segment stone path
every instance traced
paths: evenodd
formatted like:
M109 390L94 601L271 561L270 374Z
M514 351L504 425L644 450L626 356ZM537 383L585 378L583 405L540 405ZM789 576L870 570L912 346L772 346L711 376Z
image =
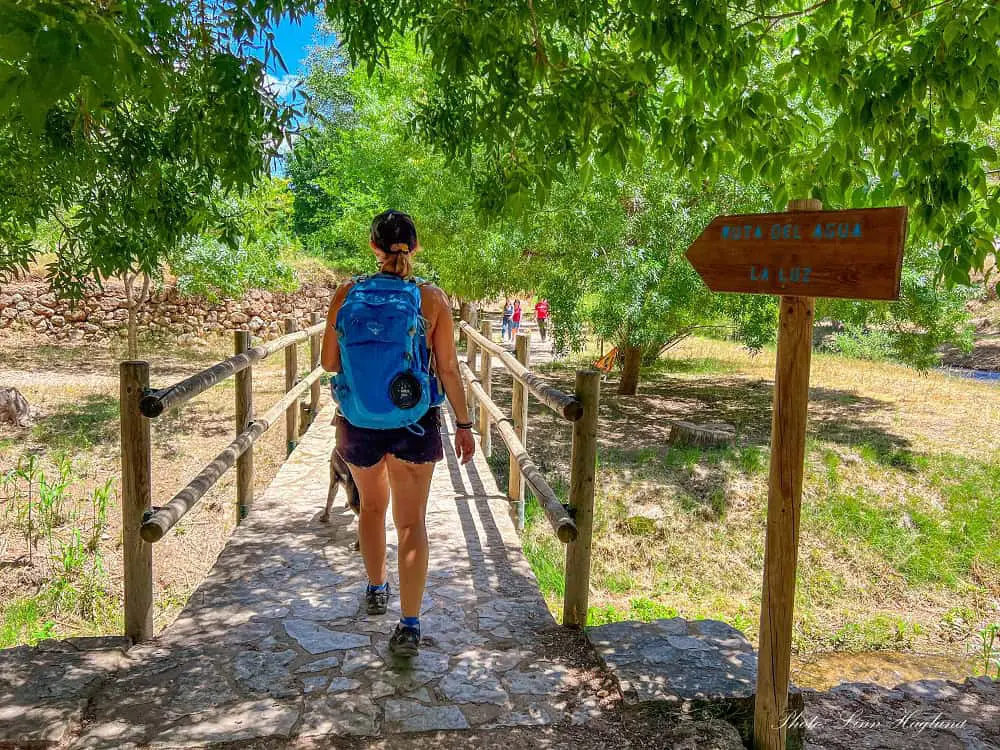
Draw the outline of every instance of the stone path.
M522 551L505 498L498 490L482 455L460 468L452 448L452 420L444 426L447 458L436 470L427 514L431 553L428 588L422 611L423 644L414 661L394 661L387 651L387 639L398 617L398 597L384 617L362 615L364 573L359 553L353 550L357 522L346 508L336 508L329 525L317 522L327 493L327 461L333 441L332 408L328 406L227 545L207 579L199 587L178 619L153 643L129 649L117 671L90 700L82 730L70 748L120 748L135 744L172 747L269 737L377 736L420 731L584 722L596 704L569 666L539 652L537 633L555 627ZM389 526L390 577L395 591L395 532Z

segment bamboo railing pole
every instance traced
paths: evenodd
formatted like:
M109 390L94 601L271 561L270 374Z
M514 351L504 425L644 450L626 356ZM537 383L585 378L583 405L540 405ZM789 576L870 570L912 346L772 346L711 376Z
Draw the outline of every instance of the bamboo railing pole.
M149 363L142 361L125 361L120 364L120 420L121 442L124 606L125 634L135 642L147 641L153 637L153 608L152 547L141 538L140 530L145 512L151 507L151 454L150 423L141 413L139 407L140 400L149 386Z
M478 344L472 335L466 334L467 348L467 354L466 361L469 368L472 372L477 372L477 355L479 348ZM470 382L467 386L467 391L466 395L468 408L469 420L476 424L477 419L476 414L476 399Z
M480 382L487 397L492 400L492 356L488 349L484 348L481 353ZM489 411L481 408L479 418L479 426L483 453L487 457L492 456L492 437ZM481 324L480 330L483 336L492 342L493 336L493 325L485 319Z
M147 393L140 402L140 408L143 414L150 418L158 417L167 409L185 402L232 376L237 372L289 346L305 340L314 333L322 332L324 324L317 324L316 330L310 329L297 332L254 347L241 355L235 355L168 387Z
M493 401L487 399L477 376L465 363L460 363L460 369L467 382L481 400L482 408L489 410L499 433L511 453L517 457L518 465L525 480L532 489L560 541L567 543L577 538L576 525L520 442L510 421Z
M492 354L500 359L514 378L521 381L531 393L542 403L569 421L577 421L582 415L582 406L575 397L555 389L539 377L525 368L501 346L484 338L478 331L474 330L466 324L461 324L469 340L478 344L480 349L488 349Z
M783 295L780 299L779 325L771 431L771 452L759 644L759 662L754 715L754 747L769 750L785 747L787 736L787 712L800 515L802 491L814 314L814 298ZM818 200L789 201L788 210L819 211L823 206Z
M527 388L519 381L514 378L512 392L512 415L514 428L522 444L527 445L528 401ZM511 453L510 458L508 485L508 497L517 504L517 527L519 531L523 531L525 522L525 499L524 486L516 457ZM516 358L526 369L529 365L530 333L518 333L515 339Z
M599 370L578 370L576 378L576 395L583 406L583 416L573 424L573 436L569 503L578 532L577 540L567 545L563 625L579 627L586 625L589 600L589 590L595 490L596 486L596 460L600 375Z
M285 413L286 431L286 455L290 455L296 447L298 438L297 429L298 405L294 402L288 406ZM285 348L285 392L290 391L295 386L298 368L297 359L297 344ZM297 320L293 317L287 317L284 322L285 334L291 334L297 331Z
M242 434L249 426L253 418L253 384L252 375L253 369L252 365L236 373L235 378L235 418L236 436ZM238 458L236 468L236 491L237 497L236 520L237 526L247 516L253 501L254 470L253 451L249 449ZM234 350L237 355L250 349L251 336L248 331L234 331Z
M294 406L310 387L323 373L322 367L317 367L263 415L253 420L250 425L207 465L179 492L164 507L160 508L142 524L142 538L151 543L159 541L217 482L236 462L285 412L290 405Z
M318 415L321 391L320 383L318 379L313 384L310 390L309 415L309 425L311 426ZM310 336L310 372L319 366L322 342L322 333L317 333ZM321 314L317 312L313 312L311 316L312 329L321 322Z

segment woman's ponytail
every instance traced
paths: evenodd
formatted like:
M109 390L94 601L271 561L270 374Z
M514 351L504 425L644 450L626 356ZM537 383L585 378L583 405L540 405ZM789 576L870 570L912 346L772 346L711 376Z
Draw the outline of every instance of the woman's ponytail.
M408 279L413 276L412 263L410 256L412 250L407 243L394 243L389 249L385 261L382 265L382 270L386 272L394 274L404 279Z
M413 278L411 254L419 248L416 231L412 218L407 214L393 210L388 210L374 218L371 230L371 243L386 255L381 262L381 271L393 274L405 279Z

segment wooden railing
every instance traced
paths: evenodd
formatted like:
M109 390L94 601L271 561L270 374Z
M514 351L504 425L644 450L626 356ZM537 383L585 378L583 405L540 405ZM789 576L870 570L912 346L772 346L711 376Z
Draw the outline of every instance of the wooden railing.
M509 451L508 499L518 505L518 526L521 531L524 525L524 483L531 488L559 539L567 544L563 625L585 626L589 600L589 586L596 471L597 428L601 372L591 369L577 371L575 394L566 394L550 386L528 369L530 337L526 332L516 335L515 357L493 341L493 325L483 320L478 331L466 321L461 321L460 329L467 342L467 361L459 364L466 385L471 419L476 422L477 404L482 449L487 456L492 455L492 426L496 429ZM574 426L568 503L564 506L527 452L528 405L530 395ZM512 417L507 417L492 399L492 360L497 357L512 377Z
M298 331L295 319L285 320L285 336L251 348L249 331L234 331L234 356L168 387L152 391L149 386L149 363L142 361L127 361L120 364L120 388L125 634L137 642L153 637L152 543L159 541L204 496L232 466L237 466L236 523L245 518L253 502L253 444L285 414L287 453L294 449L299 434L306 429L318 413L322 368L319 364L321 340L324 324L315 313L310 327ZM235 375L235 438L163 507L151 508L152 478L151 421L169 408L178 406ZM283 349L285 353L285 395L261 416L254 417L252 365ZM310 345L310 373L298 381L297 345L308 340ZM298 401L309 390L310 407L303 409L301 431Z

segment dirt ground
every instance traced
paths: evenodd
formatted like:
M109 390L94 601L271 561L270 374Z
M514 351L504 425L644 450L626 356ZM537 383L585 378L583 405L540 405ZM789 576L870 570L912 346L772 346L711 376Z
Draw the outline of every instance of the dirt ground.
M99 612L75 612L59 606L40 615L55 626L44 634L56 637L121 630L121 536L118 401L118 362L124 355L120 341L105 345L39 345L28 336L0 339L0 385L18 387L35 411L33 425L23 428L0 424L0 476L17 468L19 459L36 455L40 469L53 477L61 456L68 458L71 468L63 517L53 526L52 538L36 541L30 564L27 541L14 522L14 497L0 495L0 532L0 600L7 602L34 596L65 571L60 552L77 527L85 529L90 519L93 490L112 480L108 524L99 541L100 587L107 600ZM230 471L154 549L155 626L158 632L172 620L213 563L235 524L235 476ZM233 379L162 415L152 423L153 506L163 505L207 464L235 436ZM142 341L141 352L150 362L152 387L167 386L231 354L231 340L216 339L206 342ZM260 492L271 481L285 455L284 424L275 425L255 446L255 489ZM283 358L277 354L254 367L254 399L260 414L284 392ZM309 362L305 346L300 346L299 362Z

